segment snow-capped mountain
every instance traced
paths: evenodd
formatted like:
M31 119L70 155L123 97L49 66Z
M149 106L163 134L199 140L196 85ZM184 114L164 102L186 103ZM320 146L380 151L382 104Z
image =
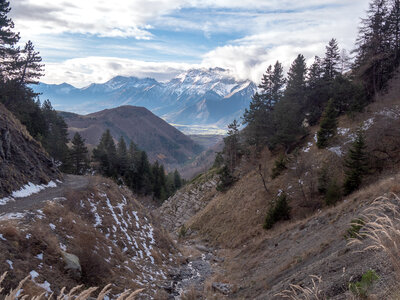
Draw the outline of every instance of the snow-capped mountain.
M192 69L182 73L167 82L159 82L151 78L142 78L117 76L102 84L94 83L84 88L77 88L65 83L58 85L46 84L42 83L33 87L35 91L42 94L42 99L50 99L55 109L79 113L90 113L104 109L127 105L143 106L172 124L189 125L215 125L220 128L224 128L234 119L240 117L248 106L252 96L256 90L256 85L250 81L238 81L229 75L229 71L219 68L211 69Z

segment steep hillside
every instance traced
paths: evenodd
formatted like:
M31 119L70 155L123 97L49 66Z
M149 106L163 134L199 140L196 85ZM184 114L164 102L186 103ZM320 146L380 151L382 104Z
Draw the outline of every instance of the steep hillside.
M66 191L65 198L49 200L41 209L17 214L11 213L0 216L0 272L9 271L3 286L8 290L15 287L21 279L30 273L33 279L24 286L24 292L35 296L42 292L58 294L63 286L70 289L78 284L89 286L105 286L108 282L112 284L111 298L127 289L135 290L139 288L145 288L138 299L167 299L163 286L168 286L168 271L176 260L177 251L162 229L143 207L137 201L127 188L119 187L110 180L98 177L91 177L87 189L76 191Z
M43 97L51 99L55 109L82 113L88 113L124 105L132 105L145 107L157 115L174 124L197 125L201 124L206 125L214 124L223 129L234 119L240 117L248 106L252 96L256 89L256 85L250 81L236 81L225 69L215 68L213 69L193 69L183 73L167 82L159 82L150 78L141 79L134 77L126 77L118 76L103 84L92 84L87 87L79 89L67 84L53 85L42 83L34 88L36 92L43 94Z
M38 184L46 184L51 180L60 179L61 175L53 161L38 142L31 137L24 126L0 103L0 198L7 196L13 192L18 190L23 186L29 183Z
M193 207L198 204L197 190L202 188L204 182L193 182L191 187L166 201L161 209L166 227L173 223L175 233L183 223L187 242L202 240L214 251L215 255L226 258L222 264L223 270L218 276L230 289L229 294L231 299L285 299L277 293L290 288L290 284L299 284L303 287L312 287L312 276L322 277L320 288L329 299L351 299L352 295L349 289L349 283L361 280L362 275L372 268L381 278L368 292L377 299L399 299L385 294L393 289L396 264L388 259L387 253L370 251L358 252L372 244L371 239L364 239L360 245L349 245L346 235L355 230L351 223L373 208L377 197L384 196L383 203L391 203L394 216L390 213L392 233L400 225L394 217L400 210L398 199L390 193L399 193L400 107L399 88L400 76L390 82L388 93L378 96L375 102L369 105L363 113L340 117L337 134L326 149L317 149L316 144L316 133L319 128L309 128L309 135L303 140L299 148L286 156L286 166L276 178L271 178L274 163L282 153L262 152L260 157L245 156L239 168L240 179L225 193L217 192L212 187L203 194L201 209L188 211L188 215L181 214L182 207ZM359 191L340 199L336 206L327 205L318 190L319 178L324 167L330 180L336 181L338 188L343 184L344 172L344 159L360 126L365 133L370 172L365 178ZM269 208L283 192L288 196L291 220L278 222L272 229L266 231L263 227ZM211 290L204 290L204 294L210 295ZM260 171L266 181L264 187ZM393 248L394 254L398 255L397 249Z
M109 109L86 115L80 115L69 113L60 113L64 118L69 128L69 133L71 138L75 132L79 132L86 142L93 147L97 145L103 132L108 129L117 142L121 135L127 142L132 141L141 149L146 151L151 161L158 161L168 166L173 166L183 163L192 158L202 150L201 147L179 131L143 107L127 106L123 106L113 109Z

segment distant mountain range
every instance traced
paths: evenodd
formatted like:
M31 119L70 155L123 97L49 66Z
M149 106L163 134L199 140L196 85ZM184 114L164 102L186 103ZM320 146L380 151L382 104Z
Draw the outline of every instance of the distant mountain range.
M212 125L219 128L224 128L236 118L240 118L256 90L256 85L251 81L238 81L229 75L228 71L220 68L211 69L192 69L181 74L167 82L159 82L151 78L140 79L135 77L127 77L117 76L105 83L101 84L94 83L84 88L77 88L65 83L58 85L41 83L33 87L35 92L42 93L42 99L49 99L56 110L69 111L82 114L90 113L104 109L127 105L142 106L148 109L171 124L186 125L203 125L208 126Z
M128 145L131 140L142 150L146 151L151 161L157 160L171 170L185 162L192 159L204 149L172 126L143 107L127 106L122 106L117 108L109 109L86 115L79 115L74 113L64 112L60 112L68 125L68 129L70 137L79 132L91 149L98 144L101 136L106 129L109 129L111 134L117 142L122 135Z

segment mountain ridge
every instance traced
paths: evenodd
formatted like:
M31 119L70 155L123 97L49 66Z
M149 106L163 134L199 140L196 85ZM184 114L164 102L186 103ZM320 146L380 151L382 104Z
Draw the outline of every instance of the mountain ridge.
M52 103L57 110L86 114L105 109L126 105L143 106L168 122L173 124L192 125L214 125L225 129L227 124L240 117L248 106L254 93L257 89L255 83L249 80L238 81L230 75L229 71L219 68L208 69L191 69L165 82L161 82L149 77L144 78L117 76L104 83L94 83L82 88L77 88L67 83L57 84L48 84L42 83L33 87L36 92L41 94L46 98L52 99Z
M103 132L108 128L111 134L116 141L122 136L128 144L131 140L141 149L146 151L152 161L158 160L167 166L174 166L184 162L192 158L201 152L202 148L174 127L155 115L146 108L126 105L115 108L107 109L97 112L85 115L81 115L68 112L58 112L65 120L67 124L70 137L79 132L82 137L86 139L86 143L93 147L97 145Z

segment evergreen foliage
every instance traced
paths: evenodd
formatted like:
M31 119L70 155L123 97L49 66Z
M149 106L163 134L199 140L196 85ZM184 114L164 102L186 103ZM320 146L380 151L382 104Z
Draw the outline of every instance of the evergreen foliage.
M341 188L337 182L335 181L337 180L331 180L328 185L327 188L324 199L326 205L334 205L341 199L342 195Z
M356 44L356 59L354 67L357 75L362 79L369 96L372 96L385 87L393 72L400 64L399 56L400 52L400 1L396 0L372 0L367 13L367 17L362 20Z
M35 50L32 42L28 41L23 49L16 46L20 38L18 33L13 32L14 25L12 21L8 16L11 9L8 1L0 0L0 102L19 119L22 124L25 125L29 133L37 140L41 142L46 151L57 161L63 171L67 171L68 148L67 126L63 119L59 117L51 105L50 101L46 100L42 106L37 96L29 85L38 83L39 78L43 75L43 67L39 53Z
M326 48L325 58L323 62L324 74L324 79L330 81L334 80L336 76L340 73L340 65L341 59L337 40L333 38L329 42Z
M230 186L232 186L236 179L232 174L229 168L226 165L220 169L218 173L220 176L220 180L216 188L218 190L216 191L224 192L228 190Z
M223 150L224 160L226 164L229 168L232 173L236 167L241 154L240 144L239 139L239 126L238 122L235 120L230 124L228 126L228 135L224 140L224 148Z
M269 208L265 221L264 225L264 229L271 229L276 222L283 220L289 220L290 218L290 211L291 209L288 204L288 201L286 193L282 192L279 196L275 203Z
M363 133L361 129L357 131L357 134L355 140L349 150L347 157L345 161L346 172L345 173L346 175L344 183L344 191L345 195L347 195L358 189L362 182L363 177L367 173L368 169L367 153L365 152L366 147Z
M323 114L320 124L320 129L317 133L317 143L318 148L322 148L326 147L330 138L333 137L336 132L337 128L337 112L335 108L333 99L331 99L328 103L328 104Z
M184 181L177 170L167 175L163 166L156 161L154 164L151 164L145 151L142 151L131 141L128 149L125 141L122 136L116 146L109 130L106 130L103 134L97 147L93 151L93 161L95 162L97 171L104 176L110 177L120 182L125 184L137 194L146 195L152 195L156 200L164 201L183 185Z
M68 164L69 170L72 174L81 175L85 174L89 168L89 164L88 151L87 147L85 145L85 141L78 132L76 133L71 141L73 145L69 151L69 155Z
M282 155L274 162L274 166L272 169L271 178L274 179L278 177L286 168L286 160L284 156Z

